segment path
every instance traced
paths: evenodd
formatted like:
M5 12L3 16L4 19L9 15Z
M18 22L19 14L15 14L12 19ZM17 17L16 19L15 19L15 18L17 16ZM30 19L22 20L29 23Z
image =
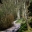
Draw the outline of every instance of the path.
M4 31L0 31L1 32L16 32L20 27L20 23L16 23L17 20L13 22L14 24L14 26Z

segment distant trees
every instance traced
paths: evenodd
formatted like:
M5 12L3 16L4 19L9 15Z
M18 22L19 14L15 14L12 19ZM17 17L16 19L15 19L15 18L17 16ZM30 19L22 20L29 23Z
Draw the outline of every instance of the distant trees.
M23 5L24 7L23 8L25 9L23 11L22 10L23 14L22 15L23 15L23 17L26 20L27 27L29 31L29 23L28 23L28 7L30 3L28 3L29 2L28 0L24 1L24 5ZM24 12L23 11L24 11Z

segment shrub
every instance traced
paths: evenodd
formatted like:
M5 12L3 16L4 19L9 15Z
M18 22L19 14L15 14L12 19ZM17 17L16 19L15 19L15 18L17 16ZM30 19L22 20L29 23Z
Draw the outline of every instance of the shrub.
M1 30L11 27L13 20L14 22L14 17L13 13L15 12L13 12L15 9L15 5L13 1L11 0L12 1L8 0L2 0L2 3L4 4L0 4L0 30ZM16 15L16 14L15 13L15 15Z
M12 26L12 22L14 21L14 18L12 14L8 14L10 15L4 15L1 17L0 18L1 18L0 23L0 30L3 30L8 28Z
M27 30L27 24L25 23L23 24L21 24L21 26L19 30L16 32L22 32L26 30Z

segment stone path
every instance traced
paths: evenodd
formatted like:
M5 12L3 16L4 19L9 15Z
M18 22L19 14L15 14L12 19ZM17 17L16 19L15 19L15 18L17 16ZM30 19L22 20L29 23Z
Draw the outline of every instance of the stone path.
M21 24L20 23L16 23L17 20L13 22L14 26L4 31L0 31L1 32L15 32L19 29Z

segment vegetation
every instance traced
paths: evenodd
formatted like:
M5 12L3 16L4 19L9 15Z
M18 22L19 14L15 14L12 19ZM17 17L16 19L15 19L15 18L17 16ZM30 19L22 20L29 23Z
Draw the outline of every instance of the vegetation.
M21 21L21 25L19 30L16 31L19 32L28 32L28 30L26 22L26 20L25 23L22 23L22 21L24 22L25 21L21 20L19 22ZM31 32L32 30L32 19L29 19L28 22L29 22L30 30L29 31Z
M8 16L2 15L4 16L0 17L0 30L4 30L12 26L12 21L13 23L14 19L13 15L6 15Z
M3 30L8 28L12 26L13 26L12 23L16 18L16 15L15 6L13 2L9 0L3 0L2 3L4 4L0 4L0 30Z
M30 3L30 6L28 5L27 4L29 4L28 1L27 4L26 3L24 0L23 1L22 0L18 0L18 1L17 0L2 0L2 4L0 4L0 30L3 30L8 28L12 26L14 26L12 24L13 21L16 20L17 17L19 18L19 17L25 18L25 20L24 19L20 19L16 23L21 23L21 26L20 29L18 30L18 32L22 32L28 29L27 27L29 27L27 26L27 23L32 27L32 19L31 20L27 20L27 18L28 16L27 16L27 10L26 9L27 7L26 6L29 6L28 9L30 13L29 16L32 16L32 2ZM27 22L27 23L22 23L22 22ZM19 11L20 11L20 15L19 15ZM29 23L27 21L30 21ZM23 17L22 17L23 14ZM25 5L26 4L26 6ZM29 1L29 0L28 0ZM32 0L31 0L32 1ZM22 1L22 2L21 2ZM24 5L23 4L24 4ZM27 20L27 21L26 21Z
M20 29L19 28L18 32L23 32L27 30L27 24L25 23L23 24L21 24Z
M25 23L27 21L24 19L20 19L15 23Z

